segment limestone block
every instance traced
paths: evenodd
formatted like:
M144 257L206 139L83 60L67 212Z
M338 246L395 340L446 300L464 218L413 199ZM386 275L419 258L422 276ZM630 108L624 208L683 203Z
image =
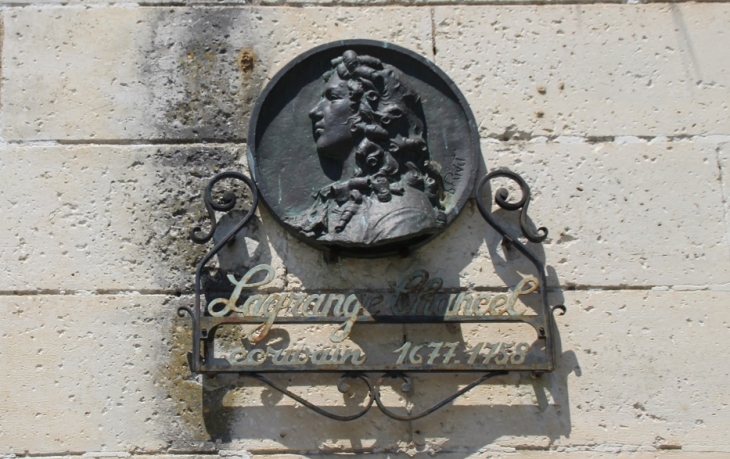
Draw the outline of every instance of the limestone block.
M436 62L456 82L472 106L482 136L502 139L566 135L603 136L628 135L654 136L659 135L726 134L730 131L729 98L730 34L726 26L730 18L730 4L694 3L690 4L612 5L559 5L459 7L446 6L434 8Z
M561 285L598 285L605 286L628 285L723 285L729 283L728 244L723 237L722 192L717 163L717 144L700 142L665 142L658 140L650 143L633 141L591 144L556 143L552 144L527 144L506 147L497 143L483 144L484 161L494 169L505 167L518 172L527 180L535 196L529 214L536 226L546 226L552 231L543 246L550 272L554 271Z
M475 389L439 412L412 423L413 441L422 448L435 451L465 448L471 451L501 447L522 449L547 448L563 451L578 447L613 453L680 449L687 451L726 452L730 450L725 433L729 427L728 404L730 400L724 385L730 371L724 363L726 337L730 329L730 314L725 306L730 298L727 292L643 291L570 291L552 296L552 303L565 302L569 313L556 319L561 344L557 350L557 370L536 379L526 375L501 376ZM415 377L413 393L409 398L414 414L454 392L477 376L425 375Z
M4 11L5 37L3 55L2 136L5 140L225 139L245 139L250 111L266 81L295 56L317 45L341 39L365 37L397 43L430 57L431 25L428 11L409 8L305 8L137 8L122 6L92 8L70 7L17 8Z
M82 290L100 292L127 290L149 291L190 289L197 262L213 245L195 245L189 238L190 230L201 223L207 232L202 194L208 180L222 170L241 169L246 166L238 162L246 147L232 146L185 145L181 146L37 146L33 147L5 146L0 155L0 167L7 175L0 202L5 212L5 224L0 227L0 252L3 261L0 291L71 291ZM257 236L262 221L256 218L231 248L237 255L236 260L226 262L228 267L239 265L251 266L263 262L281 267L271 257L267 238L277 238L277 227L271 225L261 237ZM222 220L218 234L230 229L230 222ZM242 195L241 209L245 208L246 196Z
M0 356L6 364L0 378L0 400L4 415L0 417L0 450L17 454L45 454L82 453L88 451L155 451L167 446L167 438L193 439L198 428L194 419L199 413L187 418L186 409L199 410L198 406L181 407L179 399L193 390L201 391L199 384L171 376L185 370L170 366L176 299L160 295L93 296L87 295L50 295L5 297L0 304Z

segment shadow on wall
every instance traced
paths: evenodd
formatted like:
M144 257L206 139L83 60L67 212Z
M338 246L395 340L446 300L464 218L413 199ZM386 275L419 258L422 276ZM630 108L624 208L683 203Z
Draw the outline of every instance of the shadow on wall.
M422 419L406 422L391 419L375 407L359 419L347 422L332 420L316 413L252 378L229 375L203 378L203 423L209 438L222 448L242 448L252 451L330 452L369 451L418 451L459 450L471 452L500 441L509 444L543 446L571 434L571 425L568 377L573 373L581 377L579 362L572 351L562 352L559 333L555 330L557 366L554 372L538 376L515 372L489 380L445 407ZM352 381L348 390L342 393L336 388L340 374L289 374L267 375L274 383L335 414L346 415L360 411L367 404L369 392L362 382ZM381 391L384 403L394 413L405 415L421 412L446 398L481 375L424 373L413 375L413 385L408 393L403 393L400 380L387 380ZM503 245L500 234L483 224L480 214L472 212L467 223L481 228L481 238L461 239L462 267L473 261L469 256L485 244L495 272L505 285L514 286L521 278L514 265L523 266L523 256L515 249ZM262 218L254 220L218 258L221 268L240 271L261 263L274 264L271 247L272 241L261 227L275 224L266 212L261 211ZM563 300L556 271L548 266L549 285L558 287L551 292L550 305L560 304ZM495 211L495 217L509 228L520 228L511 212ZM268 338L289 345L291 339L284 329L273 329ZM222 234L234 225L236 214L221 220L218 232ZM542 245L529 243L529 247L544 264L545 254ZM351 336L353 341L369 339L366 332ZM524 303L529 309L540 305L531 298ZM457 326L449 332L462 338L462 330ZM284 266L289 269L286 255L279 252ZM408 341L407 330L403 326L402 342ZM381 375L374 374L369 376L373 382ZM314 250L302 245L297 250Z
M406 422L390 419L374 408L361 418L346 422L331 420L285 398L280 394L252 379L226 376L205 379L203 397L205 427L212 441L252 450L327 451L367 451L424 450L429 451L459 449L473 452L507 437L510 444L544 445L545 440L551 444L561 437L569 437L571 430L570 404L567 381L570 374L582 375L575 354L571 351L558 355L558 366L554 372L534 378L528 375L512 374L496 378L450 405L420 420ZM354 382L347 393L341 395L335 388L338 375L289 375L271 375L276 383L340 415L356 413L364 403L366 389ZM436 403L476 377L463 374L454 375L432 374L414 376L414 388L410 394L384 388L383 396L389 409L399 414L420 411Z

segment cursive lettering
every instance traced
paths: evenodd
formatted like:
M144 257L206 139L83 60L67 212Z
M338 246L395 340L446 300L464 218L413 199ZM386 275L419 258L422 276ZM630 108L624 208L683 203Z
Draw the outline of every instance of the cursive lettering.
M417 270L392 287L392 294L370 293L366 294L287 292L259 293L253 291L274 281L274 269L270 266L261 264L251 269L239 280L232 274L226 276L234 287L229 298L215 298L207 306L207 313L214 317L223 317L236 314L251 318L262 319L260 323L245 336L253 344L263 341L279 317L316 318L336 318L337 327L330 333L330 340L337 344L347 339L359 318L379 315L456 317L461 316L497 316L504 315L517 316L526 314L516 310L515 306L520 296L531 294L539 288L539 280L531 275L525 276L510 292L492 294L484 292L473 292L447 293L442 291L443 281L440 277L431 277L426 270ZM289 354L281 354L276 359L290 359ZM248 294L239 307L244 291ZM262 279L254 282L254 277Z
M367 359L366 355L359 349L344 349L339 347L327 348L321 348L313 350L306 348L274 348L268 345L266 350L256 348L249 351L238 349L231 352L228 357L232 363L245 365L260 366L267 362L275 366L299 366L310 364L317 366L334 365L352 365L356 366L363 365Z

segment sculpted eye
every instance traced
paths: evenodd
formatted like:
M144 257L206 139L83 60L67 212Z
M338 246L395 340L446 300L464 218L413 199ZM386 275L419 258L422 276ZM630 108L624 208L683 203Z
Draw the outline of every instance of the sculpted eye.
M330 101L337 100L341 99L342 98L333 91L334 90L328 89L325 92L325 98Z

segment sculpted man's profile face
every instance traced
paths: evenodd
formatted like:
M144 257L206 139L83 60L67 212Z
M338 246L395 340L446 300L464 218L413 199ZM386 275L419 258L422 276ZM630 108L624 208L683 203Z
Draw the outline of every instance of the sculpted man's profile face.
M351 153L355 139L351 121L352 111L352 103L346 81L335 74L328 80L321 101L308 113L313 122L314 136L318 152L322 155L336 159L342 159Z
M332 62L332 70L324 75L322 96L308 114L312 122L312 133L317 152L323 162L332 164L338 173L339 180L324 187L313 195L311 206L301 214L286 218L286 222L307 236L325 242L329 241L348 244L384 244L419 235L432 233L445 224L443 180L440 173L440 165L430 159L426 137L426 128L420 98L406 77L398 69L375 58L348 50Z

